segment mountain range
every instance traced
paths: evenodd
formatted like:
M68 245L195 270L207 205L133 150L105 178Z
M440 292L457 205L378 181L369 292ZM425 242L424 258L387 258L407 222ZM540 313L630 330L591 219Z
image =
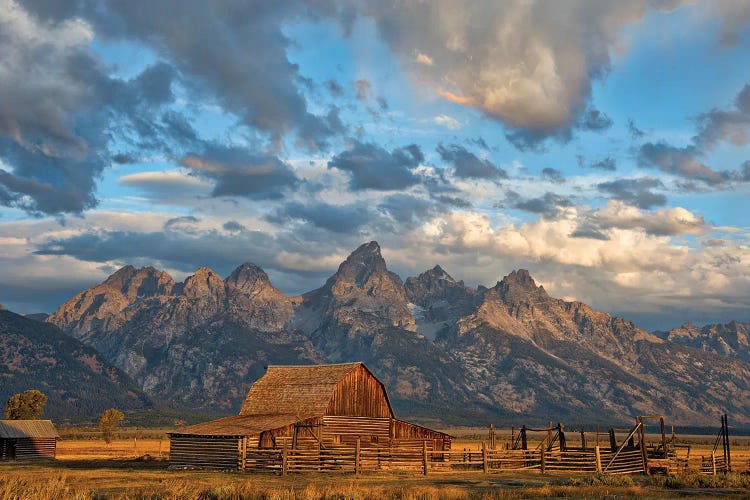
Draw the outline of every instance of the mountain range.
M237 410L251 383L271 364L303 364L363 360L386 385L396 411L401 416L451 424L530 423L552 420L576 423L632 422L633 415L664 414L677 425L714 425L720 412L728 411L736 423L750 424L750 358L745 325L699 329L688 325L670 332L649 333L624 319L594 310L585 304L552 298L525 270L515 270L491 287L469 288L437 266L405 281L389 270L376 241L359 246L320 288L298 296L287 296L272 285L266 272L251 263L245 263L224 278L204 267L181 283L154 267L123 267L103 282L72 297L45 320L94 350L129 375L144 394L171 407L230 414Z
M126 373L110 364L94 349L67 335L55 326L24 317L6 310L0 310L0 401L4 404L12 395L28 389L39 389L49 398L44 413L47 418L64 419L97 416L105 409L113 407L129 410L142 410L151 408L152 404L147 396L140 390Z

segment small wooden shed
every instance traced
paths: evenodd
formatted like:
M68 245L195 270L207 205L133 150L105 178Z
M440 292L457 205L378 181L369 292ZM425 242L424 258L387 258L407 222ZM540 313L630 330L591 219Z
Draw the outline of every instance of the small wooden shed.
M0 420L0 460L21 460L54 459L56 454L56 442L59 436L54 426L50 420Z
M317 449L352 448L358 442L362 448L400 449L411 448L445 451L450 450L451 436L422 426L396 419L384 386L362 362L342 364L301 366L269 366L265 375L253 384L242 407L240 414L184 428L170 434L170 461L173 466L183 466L213 468L237 468L245 453L252 450L275 449Z

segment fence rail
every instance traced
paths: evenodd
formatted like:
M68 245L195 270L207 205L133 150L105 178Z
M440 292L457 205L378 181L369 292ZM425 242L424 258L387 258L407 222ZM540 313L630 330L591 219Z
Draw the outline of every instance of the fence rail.
M241 469L249 470L287 473L312 471L357 473L367 471L392 470L411 470L424 473L447 471L478 471L493 472L526 470L547 473L589 473L604 472L614 474L627 474L645 472L641 451L623 451L618 454L597 450L560 451L512 450L428 450L426 446L422 450L416 449L339 447L332 449L249 449L245 451L244 458L239 465ZM602 464L608 464L607 471L603 470Z

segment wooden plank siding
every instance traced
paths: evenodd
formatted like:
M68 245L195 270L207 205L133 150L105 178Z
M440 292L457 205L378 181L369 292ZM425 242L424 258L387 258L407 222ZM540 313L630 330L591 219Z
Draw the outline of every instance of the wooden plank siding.
M56 438L16 438L14 439L0 439L0 460L20 460L18 461L45 459L54 459L56 455Z
M336 385L330 398L325 414L331 416L348 416L381 417L388 418L394 416L383 384L362 364L358 364L355 368L342 378Z
M242 439L234 437L200 436L188 436L172 435L170 439L170 465L174 467L188 467L222 469L236 469L240 467Z
M390 446L390 418L353 417L343 416L331 416L323 416L323 443L326 448L343 447L353 447L359 438L361 448L386 447Z

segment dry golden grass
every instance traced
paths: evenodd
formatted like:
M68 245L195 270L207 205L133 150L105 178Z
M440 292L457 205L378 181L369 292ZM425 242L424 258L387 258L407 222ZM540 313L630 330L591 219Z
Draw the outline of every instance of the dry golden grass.
M57 459L62 460L120 459L126 459L140 457L146 455L157 458L167 458L169 454L169 439L134 439L118 439L108 443L101 440L62 439L58 441L57 450Z
M518 472L483 474L478 472L438 473L426 476L410 473L373 474L356 477L346 474L314 474L282 476L233 472L167 470L168 439L117 440L108 444L100 440L63 439L58 443L58 461L36 464L0 463L0 500L36 499L45 500L68 498L93 499L115 498L154 499L287 499L291 500L314 499L358 500L395 498L420 500L465 499L567 498L638 497L669 497L683 494L685 488L692 488L702 499L716 493L724 498L750 497L750 476L739 474L714 479L691 474L676 477L568 476ZM750 455L750 446L733 447L733 465L746 467ZM454 449L466 448L481 449L481 440L465 439L454 442ZM691 456L709 453L712 445L694 442ZM162 458L158 458L160 446Z

